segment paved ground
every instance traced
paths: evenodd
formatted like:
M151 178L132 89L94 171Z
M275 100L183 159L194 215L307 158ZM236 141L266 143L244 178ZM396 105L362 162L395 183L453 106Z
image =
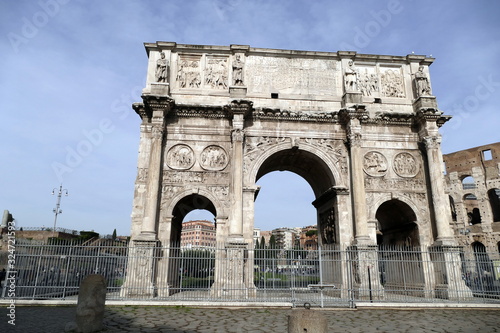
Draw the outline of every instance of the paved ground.
M236 332L287 332L287 321L292 309L227 309L147 306L107 306L105 316L106 332L184 332L188 333L203 332ZM426 333L431 332L470 333L479 332L483 333L500 332L500 310L470 309L446 309L402 310L380 309L373 310L363 309L358 310L348 309L311 310L320 311L328 318L330 332L366 333L375 332L397 332ZM76 306L16 306L16 326L8 325L7 308L2 304L0 311L0 332L18 332L51 333L64 332L66 324L74 319Z

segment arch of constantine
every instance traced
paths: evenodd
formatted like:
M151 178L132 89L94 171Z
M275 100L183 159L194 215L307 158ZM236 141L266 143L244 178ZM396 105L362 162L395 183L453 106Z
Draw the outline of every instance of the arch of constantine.
M431 272L422 284L445 298L459 298L458 290L468 290L461 278L459 251L452 232L449 200L445 192L439 129L450 118L438 109L429 76L429 67L435 59L420 55L394 56L360 54L348 51L322 52L264 49L241 45L221 46L176 44L172 42L145 43L148 59L147 78L141 101L132 107L141 118L138 166L133 206L131 241L140 260L129 262L127 279L121 291L127 295L169 296L178 282L178 268L172 248L179 244L183 218L194 209L206 209L215 215L217 243L226 250L218 253L215 259L215 275L212 291L214 296L239 298L254 293L253 258L254 202L259 190L257 179L272 171L285 170L298 174L309 183L314 193L320 245L324 248L341 245L355 250L359 259L356 287L361 297L371 285L383 290L378 274L366 274L368 262L376 265L377 245L419 246L440 248L441 257L429 259L437 264L422 268ZM340 259L338 274L329 274L328 266L323 269L323 283L343 284L348 271L344 261ZM144 288L130 288L138 280L145 282ZM153 252L159 246L171 249L158 254ZM384 298L382 291L376 297Z

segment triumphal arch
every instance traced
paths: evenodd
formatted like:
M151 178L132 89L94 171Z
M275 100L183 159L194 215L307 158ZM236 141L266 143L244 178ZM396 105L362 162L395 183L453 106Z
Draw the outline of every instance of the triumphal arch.
M128 293L168 296L176 283L178 271L172 250L154 253L156 246L170 247L179 245L182 220L193 209L206 209L215 215L217 241L226 251L217 254L214 289L215 296L250 295L254 292L252 251L254 222L254 202L259 190L256 181L268 172L287 169L303 177L313 189L320 243L323 247L339 245L357 248L359 258L370 257L378 244L389 244L407 246L440 246L451 261L438 269L444 279L428 282L443 290L445 297L453 298L453 289L462 281L456 268L459 260L450 226L451 216L448 199L444 190L443 165L438 128L451 118L438 109L429 76L429 67L435 59L420 55L395 56L360 54L348 51L316 52L254 48L246 45L215 46L178 44L171 42L145 43L148 59L147 78L141 101L132 106L141 119L139 157L132 216L132 243L144 258L130 263L125 288L138 280L148 282L144 288L129 288ZM370 277L360 273L359 290L368 285L381 285L376 273ZM342 284L342 276L325 276L324 280Z

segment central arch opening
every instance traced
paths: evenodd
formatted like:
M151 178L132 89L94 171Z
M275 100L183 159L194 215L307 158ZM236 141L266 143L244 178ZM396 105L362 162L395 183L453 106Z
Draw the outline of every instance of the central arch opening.
M319 244L325 244L322 237L322 230L328 229L329 234L334 234L337 229L334 211L336 201L330 190L334 185L334 179L331 171L326 163L316 155L308 151L297 149L286 149L269 156L261 165L256 176L256 184L260 186L260 190L256 198L254 219L256 230L262 235L255 238L254 281L256 288L284 288L288 290L292 286L301 287L320 282L320 262L317 251ZM327 238L332 243L336 241L336 236ZM331 278L338 275L331 273ZM329 273L335 269L330 267Z
M267 158L260 167L256 176L256 183L261 186L255 205L255 226L263 231L271 231L275 228L286 227L315 227L319 236L328 227L330 235L336 229L334 212L335 196L327 195L335 183L332 173L327 164L316 155L308 151L292 148L277 152ZM324 237L330 243L334 243L337 237ZM310 230L309 234L311 237L314 232ZM292 245L300 246L300 242L296 243ZM316 204L321 197L321 204ZM325 223L318 223L324 220ZM314 201L315 206L311 205Z

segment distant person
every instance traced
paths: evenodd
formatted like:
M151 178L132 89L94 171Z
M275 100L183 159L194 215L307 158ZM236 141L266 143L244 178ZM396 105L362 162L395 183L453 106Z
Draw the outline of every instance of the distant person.
M4 281L6 277L6 271L7 270L3 269L2 270L0 273L0 288L3 288L4 284Z

